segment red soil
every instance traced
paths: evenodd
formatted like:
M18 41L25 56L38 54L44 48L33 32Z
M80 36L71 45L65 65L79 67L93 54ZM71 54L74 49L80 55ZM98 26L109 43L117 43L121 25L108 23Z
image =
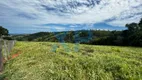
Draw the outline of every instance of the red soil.
M17 57L21 54L21 51L17 52L18 53L11 55L9 58L8 56L8 60L13 59ZM4 64L7 60L3 58L3 62Z
M21 51L17 52L17 53L12 55L11 58L13 59L17 57L21 54Z

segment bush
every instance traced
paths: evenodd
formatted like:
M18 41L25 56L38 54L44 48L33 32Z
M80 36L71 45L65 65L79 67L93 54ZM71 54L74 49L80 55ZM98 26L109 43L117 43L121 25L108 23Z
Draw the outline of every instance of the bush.
M8 37L3 37L4 40L15 40L11 37L7 36Z

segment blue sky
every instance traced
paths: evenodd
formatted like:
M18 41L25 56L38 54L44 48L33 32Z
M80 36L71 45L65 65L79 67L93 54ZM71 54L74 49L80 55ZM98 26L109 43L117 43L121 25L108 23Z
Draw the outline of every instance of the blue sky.
M126 29L125 26L126 23L137 22L142 18L142 1L140 0L0 0L0 25L6 28L11 32L9 33L16 33L20 34L25 33L32 33L44 31L44 32L49 31L65 31L72 30L91 29L111 30L121 30Z

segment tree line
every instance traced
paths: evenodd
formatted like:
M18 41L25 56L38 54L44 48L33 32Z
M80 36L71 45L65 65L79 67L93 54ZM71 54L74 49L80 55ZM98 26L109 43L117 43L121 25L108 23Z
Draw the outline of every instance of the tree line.
M126 24L127 29L126 30L118 31L114 30L116 31L96 30L86 30L70 31L54 32L41 32L32 34L20 35L16 35L12 36L12 38L17 40L20 41L42 41L57 42L74 43L88 44L93 45L108 45L125 46L141 46L142 48L142 18L139 23L134 23Z

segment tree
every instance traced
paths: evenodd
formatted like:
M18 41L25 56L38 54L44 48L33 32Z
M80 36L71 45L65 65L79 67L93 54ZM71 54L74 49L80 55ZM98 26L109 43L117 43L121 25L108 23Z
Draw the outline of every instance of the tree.
M134 33L136 31L140 30L140 28L138 24L136 23L132 23L130 24L126 24L126 26L128 29L129 33Z
M142 30L142 17L141 19L138 25L139 25L141 32Z
M125 40L127 40L129 45L131 45L131 46L142 46L142 18L139 23L131 23L131 24L126 24L126 27L129 29L127 30L127 34L129 36L125 37ZM127 38L127 39L126 39Z
M1 26L0 27L0 37L3 35L8 35L8 30L4 28Z

